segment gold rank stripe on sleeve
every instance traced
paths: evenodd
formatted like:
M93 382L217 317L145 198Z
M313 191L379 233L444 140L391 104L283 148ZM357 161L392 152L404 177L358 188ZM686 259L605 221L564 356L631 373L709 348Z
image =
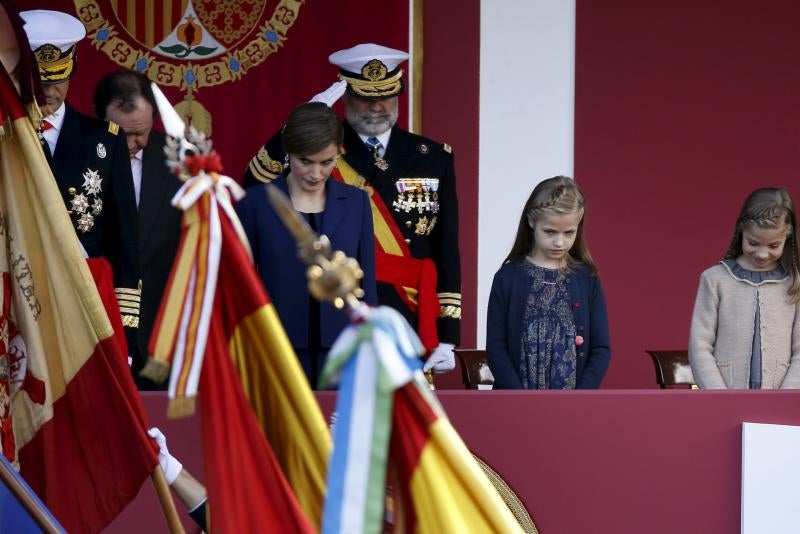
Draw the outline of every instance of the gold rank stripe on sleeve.
M448 305L461 306L461 293L449 292L441 292L437 294L437 295L441 304L444 305Z
M138 328L140 309L141 293L141 289L123 288L115 288L115 292L122 318L123 325L129 327Z
M108 124L108 132L109 132L114 135L118 135L119 129L119 125L113 121L109 121Z

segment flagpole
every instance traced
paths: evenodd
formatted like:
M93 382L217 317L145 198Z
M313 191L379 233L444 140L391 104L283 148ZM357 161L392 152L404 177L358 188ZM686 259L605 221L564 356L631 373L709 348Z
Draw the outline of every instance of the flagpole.
M151 479L157 495L169 529L170 534L186 534L179 517L168 485L163 471L160 465L157 465L151 475Z

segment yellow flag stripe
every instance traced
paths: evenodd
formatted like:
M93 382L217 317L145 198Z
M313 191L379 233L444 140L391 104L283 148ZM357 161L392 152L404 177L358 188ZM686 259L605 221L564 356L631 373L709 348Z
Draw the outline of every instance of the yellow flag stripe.
M496 533L523 533L521 528L495 489L476 463L459 437L446 418L440 417L429 426L429 440L423 449L418 464L411 477L410 492L414 505L418 522L416 531L420 534L437 534L443 532L451 532L483 534Z
M190 276L197 249L200 229L199 220L199 214L196 206L192 206L183 216L186 227L184 242L177 264L175 268L168 298L159 329L159 334L154 347L154 355L157 360L165 362L170 359L174 338L180 323L182 309L188 289Z
M328 458L332 447L329 431L297 358L273 305L269 302L240 321L229 341L229 349L240 376L244 390L301 506L311 522L319 528L321 523Z
M51 405L64 395L66 387L92 355L99 341L112 336L114 332L85 259L78 245L74 229L30 120L25 117L12 121L10 138L0 142L0 209L3 215L2 232L6 234L7 252L2 269L9 272L15 289L12 293L16 315L15 322L20 329L27 347L29 370L33 377L48 382L45 406L34 405L27 395L17 395L14 400L14 433L18 448L23 447L52 415Z
M200 224L200 234L197 255L198 260L195 264L196 276L191 314L187 330L183 364L176 387L176 396L183 396L186 390L186 385L193 361L197 342L197 333L203 310L203 299L206 293L206 285L208 277L208 262L204 260L208 255L210 235L210 226L208 217L202 217ZM210 209L210 195L204 194L199 201L202 205L202 210L206 212Z

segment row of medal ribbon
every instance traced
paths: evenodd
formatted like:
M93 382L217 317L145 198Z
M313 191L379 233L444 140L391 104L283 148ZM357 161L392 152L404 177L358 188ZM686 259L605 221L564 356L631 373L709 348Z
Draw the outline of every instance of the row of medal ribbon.
M438 213L439 209L438 196L439 178L402 178L397 180L395 184L398 194L393 204L395 211L403 211L407 213L415 209L420 213L427 212Z

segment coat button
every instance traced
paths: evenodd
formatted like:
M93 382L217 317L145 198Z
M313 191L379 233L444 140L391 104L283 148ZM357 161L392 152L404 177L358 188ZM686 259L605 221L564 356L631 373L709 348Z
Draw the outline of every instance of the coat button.
M406 244L410 244L411 242L412 241L408 238L407 238L404 240Z
M413 225L412 221L408 220L405 222L405 226L408 228L411 228Z

